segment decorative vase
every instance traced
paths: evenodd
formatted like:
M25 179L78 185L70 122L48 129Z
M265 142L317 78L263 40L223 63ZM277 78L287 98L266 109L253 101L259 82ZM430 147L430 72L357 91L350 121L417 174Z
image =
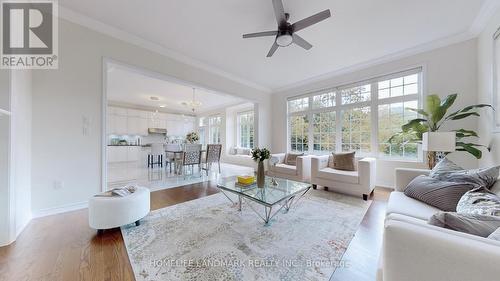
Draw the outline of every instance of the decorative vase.
M264 165L264 161L258 161L257 178L257 186L260 188L264 188L265 184L265 176Z

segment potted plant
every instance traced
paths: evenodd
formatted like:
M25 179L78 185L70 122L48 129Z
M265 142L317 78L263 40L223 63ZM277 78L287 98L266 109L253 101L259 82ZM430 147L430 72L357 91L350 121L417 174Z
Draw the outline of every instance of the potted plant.
M265 184L265 179L264 162L265 160L270 158L270 151L266 148L256 148L252 150L252 159L257 162L258 166L257 171L257 185L259 188L263 188Z
M197 132L191 132L186 135L186 140L190 143L192 144L197 142L199 140L199 136Z
M436 95L430 95L426 97L426 105L424 109L406 108L409 110L416 112L421 115L421 118L417 118L409 121L401 127L401 132L394 135L389 139L389 143L395 144L416 143L421 143L424 132L434 132L439 131L442 126L450 121L459 120L472 116L480 117L480 114L476 111L481 108L488 107L494 109L490 104L484 104L470 105L447 115L448 110L454 103L458 95L453 93L442 100ZM478 138L478 134L474 131L461 128L463 129L454 130L456 133L456 151L464 151L471 154L479 160L482 156L482 151L477 147L487 147L483 145L468 141L469 138ZM436 160L436 152L427 152L428 167L432 169ZM491 149L488 147L488 151Z

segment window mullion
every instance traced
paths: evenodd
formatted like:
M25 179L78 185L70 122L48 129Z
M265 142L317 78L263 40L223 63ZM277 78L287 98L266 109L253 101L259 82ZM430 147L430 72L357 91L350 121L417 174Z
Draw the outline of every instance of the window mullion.
M373 82L371 86L372 91L371 94L372 103L371 104L371 154L375 156L378 156L378 149L379 151L378 142L378 84L377 82Z
M335 152L340 152L342 147L342 114L341 110L342 100L340 92L336 88L335 92L336 106L336 112L335 110L336 115L335 126L336 124L335 148Z

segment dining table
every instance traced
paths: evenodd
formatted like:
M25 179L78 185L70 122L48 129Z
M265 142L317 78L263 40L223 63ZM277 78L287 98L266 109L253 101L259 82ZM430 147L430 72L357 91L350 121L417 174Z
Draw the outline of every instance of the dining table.
M165 151L165 153L169 153L174 154L174 159L179 159L178 156L181 155L185 151L181 149L172 149L166 148ZM180 173L177 168L177 161L174 161L174 173L176 174L180 174ZM206 152L206 149L202 149L200 150L201 154L201 158L203 158L203 156ZM201 161L200 164L198 165L201 165Z

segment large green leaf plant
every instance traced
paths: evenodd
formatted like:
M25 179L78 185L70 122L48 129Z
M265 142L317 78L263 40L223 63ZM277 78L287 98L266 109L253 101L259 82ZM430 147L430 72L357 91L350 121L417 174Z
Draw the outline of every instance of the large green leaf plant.
M442 101L437 95L428 95L426 98L426 104L424 109L407 108L407 109L418 113L420 117L409 121L401 127L402 131L390 137L389 142L394 144L415 143L422 143L422 138L424 132L433 132L438 131L445 124L451 121L459 120L473 116L479 117L478 109L487 107L493 109L492 105L486 104L482 104L472 105L448 114L448 111L457 99L457 94L447 95ZM478 148L487 146L472 142L469 142L470 138L478 138L478 134L472 130L462 129L452 130L456 132L456 151L464 151L469 153L478 159L482 158L482 151Z

